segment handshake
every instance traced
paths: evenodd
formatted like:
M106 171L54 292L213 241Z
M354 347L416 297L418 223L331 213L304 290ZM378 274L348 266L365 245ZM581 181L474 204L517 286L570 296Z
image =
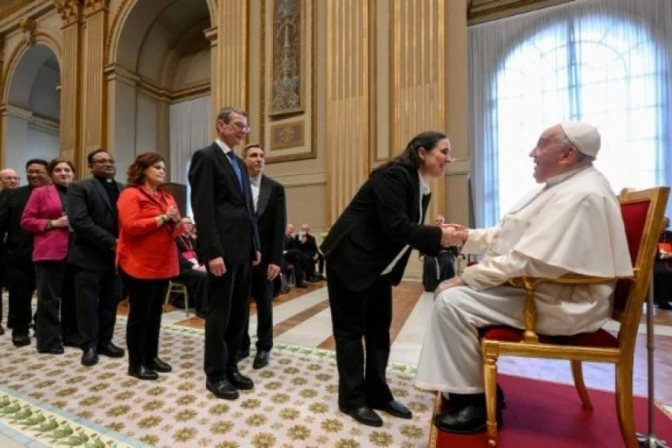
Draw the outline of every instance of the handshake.
M458 224L442 224L441 227L442 232L441 245L445 247L454 246L462 246L465 242L467 238L468 231L466 227Z

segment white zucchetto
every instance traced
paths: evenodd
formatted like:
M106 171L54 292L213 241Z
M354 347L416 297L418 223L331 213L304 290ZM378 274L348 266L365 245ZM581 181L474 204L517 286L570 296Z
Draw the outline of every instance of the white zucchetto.
M584 122L576 121L568 121L560 124L565 134L569 140L580 152L589 156L596 157L599 151L601 144L601 138L597 129L593 126Z

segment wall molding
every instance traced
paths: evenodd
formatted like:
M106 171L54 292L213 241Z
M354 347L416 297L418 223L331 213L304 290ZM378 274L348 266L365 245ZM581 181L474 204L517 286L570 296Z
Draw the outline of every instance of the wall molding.
M574 1L576 0L470 0L467 9L468 25L473 25L525 13L544 8Z
M58 136L60 131L60 125L58 121L53 120L34 115L34 113L29 110L13 105L8 105L2 109L6 116L17 118L26 121L29 128L41 131Z
M108 81L116 80L135 88L142 92L159 101L175 102L179 102L198 97L206 96L210 91L211 84L210 80L204 80L176 90L172 90L159 87L156 83L141 76L127 68L119 64L108 64L104 70Z
M327 181L327 172L314 172L312 173L293 173L274 175L267 175L270 177L280 183L286 188L293 188L311 186L326 185Z

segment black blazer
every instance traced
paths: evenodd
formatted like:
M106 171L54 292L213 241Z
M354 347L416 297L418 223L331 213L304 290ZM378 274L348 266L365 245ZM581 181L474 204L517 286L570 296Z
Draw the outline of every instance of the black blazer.
M284 187L276 181L262 174L261 178L259 195L257 207L258 227L262 257L262 261L261 265L263 269L270 264L274 264L278 266L282 266L286 220L286 204Z
M299 248L303 253L311 256L311 257L318 253L318 248L316 240L314 236L308 233L305 237L305 241L303 244L297 234L296 239Z
M0 240L4 241L4 258L6 266L17 265L24 267L32 265L33 240L33 234L22 229L20 222L25 207L32 192L31 186L23 186L14 189L3 191L0 206Z
M248 264L254 259L255 251L260 250L259 238L253 206L251 189L246 166L236 155L235 160L240 168L243 187L242 192L232 166L224 152L217 144L213 144L197 151L192 155L188 176L191 189L191 205L198 231L199 261L204 264L218 257L223 257L226 264Z
M85 269L95 270L108 268L111 262L114 262L116 241L118 236L118 215L117 204L113 204L107 192L98 179L90 178L85 180L73 183L67 188L67 215L73 235L69 258L69 264ZM120 193L124 188L123 184L115 182Z
M330 230L321 247L330 268L352 291L362 291L373 283L406 245L429 255L436 255L441 248L441 229L437 227L420 225L420 182L418 173L415 169L401 165L392 165L373 174L364 184ZM390 274L392 284L397 285L401 280L411 251L409 249L403 257L399 260ZM424 221L430 197L426 194L422 201L422 216Z

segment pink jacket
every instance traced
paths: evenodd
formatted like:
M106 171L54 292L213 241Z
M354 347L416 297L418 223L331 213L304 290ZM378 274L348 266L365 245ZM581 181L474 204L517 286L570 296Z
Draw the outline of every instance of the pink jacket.
M64 261L68 255L70 234L68 227L47 229L48 221L60 218L64 212L64 206L55 185L49 185L34 189L24 209L21 220L21 227L26 231L34 234L33 254L32 258L34 262L45 261Z

